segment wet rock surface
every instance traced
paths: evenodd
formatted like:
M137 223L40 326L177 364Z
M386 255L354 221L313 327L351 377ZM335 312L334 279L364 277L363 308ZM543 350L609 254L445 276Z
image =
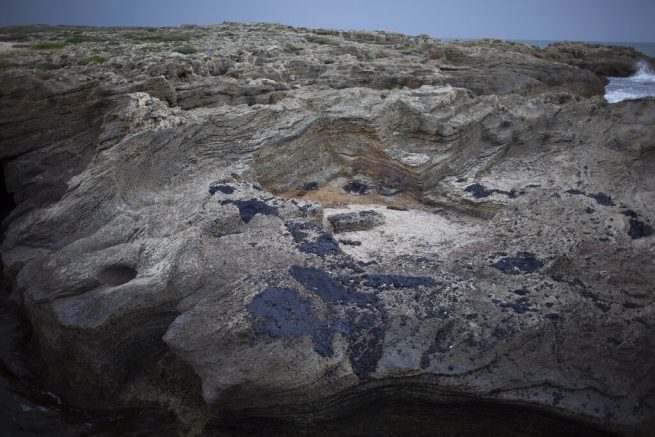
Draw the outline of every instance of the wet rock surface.
M154 29L35 28L2 30L3 39L21 37L3 56L7 66L0 73L0 146L5 192L16 203L3 212L2 284L30 324L30 367L58 397L88 408L150 407L175 414L179 432L190 435L328 433L379 434L380 426L431 435L440 423L444 435L508 435L652 435L655 428L655 153L655 98L608 105L602 97L605 73L628 73L628 63L647 57L631 51L578 44L537 47L491 40L456 42L389 33L302 29L278 25L227 23L223 25Z

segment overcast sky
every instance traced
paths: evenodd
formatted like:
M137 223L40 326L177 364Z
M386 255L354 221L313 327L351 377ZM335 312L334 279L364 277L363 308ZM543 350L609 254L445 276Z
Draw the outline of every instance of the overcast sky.
M655 0L364 0L120 0L0 0L0 25L45 23L53 24L111 26L115 25L166 26L185 24L216 24L226 21L267 21L307 27L321 27L347 29L375 29L395 31L411 34L423 33L442 38L468 38L491 37L506 39L550 40L555 39L600 41L655 42Z

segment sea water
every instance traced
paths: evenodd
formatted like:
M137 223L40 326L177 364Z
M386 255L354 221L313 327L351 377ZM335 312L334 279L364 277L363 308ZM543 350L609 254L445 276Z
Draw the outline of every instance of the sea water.
M605 99L610 103L616 103L621 101L641 98L651 96L655 97L655 72L650 64L646 61L639 61L637 65L637 71L633 76L625 77L609 77L609 82L605 90Z
M627 77L609 77L609 82L605 89L605 98L608 103L617 103L626 100L631 100L651 96L655 96L655 72L652 65L645 61L639 61L637 64L637 71L633 76ZM651 57L655 57L655 43L635 42L620 42L598 41L599 42L588 42L594 44L600 44L610 46L620 46L631 47L641 53ZM545 40L520 40L519 42L527 43L545 49L548 45L559 41Z
M655 43L639 42L623 42L601 41L583 41L584 43L605 45L608 46L617 46L630 47L641 53L651 57L655 57ZM509 40L511 41L524 42L541 48L545 48L551 44L565 41L551 40Z

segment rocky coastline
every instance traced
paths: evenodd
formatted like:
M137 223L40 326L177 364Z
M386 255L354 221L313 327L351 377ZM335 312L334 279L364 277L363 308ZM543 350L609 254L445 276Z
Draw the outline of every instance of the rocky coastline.
M573 43L554 44L545 48L496 40L450 41L378 31L364 32L298 28L266 23L166 28L77 28L33 26L0 29L0 155L3 183L2 288L23 315L29 329L24 348L30 372L69 404L95 409L150 408L173 416L177 432L186 435L316 434L381 435L413 429L417 435L572 435L649 436L655 427L655 97L609 104L602 98L608 76L631 76L638 60L654 61L632 49ZM3 369L12 374L11 358L3 357Z

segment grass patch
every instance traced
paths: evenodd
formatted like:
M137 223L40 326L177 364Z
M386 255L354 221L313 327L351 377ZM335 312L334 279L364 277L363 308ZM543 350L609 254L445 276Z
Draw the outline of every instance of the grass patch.
M191 40L191 37L188 35L177 34L165 35L153 35L138 33L131 32L124 35L129 39L133 41L144 42L156 43L175 42L182 42Z
M0 29L0 33L8 34L8 33L20 35L21 34L28 34L53 33L61 30L61 26L54 26L39 24L35 25L17 25L2 27Z
M496 45L497 44L502 44L503 42L502 40L495 38L484 38L479 41L486 44Z
M94 55L94 56L87 57L81 60L81 61L84 65L93 64L101 64L107 61L107 58L98 55Z
M33 36L37 31L36 27L30 26L11 26L0 29L0 41L10 41L25 42L31 40Z
M12 42L14 41L19 42L23 42L28 41L32 38L30 34L10 33L2 33L4 34L0 34L0 41L8 42Z
M32 49L43 50L52 50L63 49L68 44L65 42L41 42L36 44L31 45L27 46Z
M303 50L302 47L300 47L290 43L286 43L284 46L285 51L289 53L297 53Z
M0 60L0 71L5 70L16 68L20 67L19 66L19 64L6 60Z
M96 42L99 40L95 37L91 37L82 35L74 35L67 38L66 38L65 42L68 44L76 44L88 42Z
M331 39L325 37L317 36L309 36L305 38L308 42L309 42L321 45L326 45L337 46L340 44L339 43Z
M198 52L199 51L195 48L190 46L180 46L182 47L178 47L173 50L175 52L183 54L193 54Z
M60 69L64 67L64 65L50 62L44 62L46 63L41 63L36 66L37 69L41 71L50 71Z
M406 51L413 50L414 48L414 46L407 44L397 47L397 50L402 51Z

